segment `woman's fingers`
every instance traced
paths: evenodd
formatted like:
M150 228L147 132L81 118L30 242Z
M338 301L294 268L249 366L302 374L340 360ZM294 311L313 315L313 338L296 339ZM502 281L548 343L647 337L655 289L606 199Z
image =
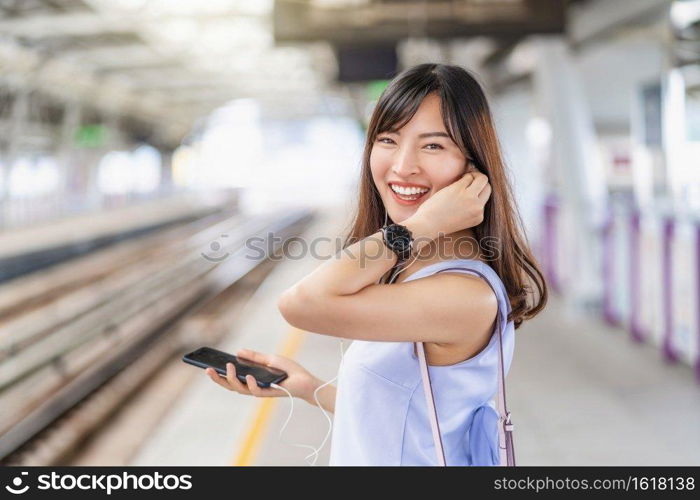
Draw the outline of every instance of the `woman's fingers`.
M226 379L230 387L237 392L248 394L247 388L237 377L234 364L229 362L226 366L227 374Z
M477 171L474 175L474 179L472 183L467 186L467 191L472 193L476 196L478 196L482 189L487 185L489 181L488 177L484 174Z
M213 368L208 368L205 370L210 379L219 385L229 390L233 390L229 385L227 380L219 375Z
M460 180L460 181L463 185L464 188L467 188L473 181L475 177L474 172L475 171L471 171L464 174Z
M247 387L251 394L258 397L263 396L261 388L257 385L257 383L255 379L252 375L247 375L246 378Z
M226 368L226 376L221 375L212 368L208 368L204 371L214 382L228 390L247 395L252 395L258 397L269 397L285 395L283 391L270 388L261 388L257 383L255 379L252 375L247 375L244 382L238 379L236 373L234 363L227 363Z
M211 367L204 370L211 380L228 390L245 394L250 394L245 384L243 384L236 378L235 369L229 368L227 364L227 372L226 376L221 375ZM234 378L230 378L232 374Z
M266 354L251 350L242 348L237 351L237 354L242 358L267 366L280 369L286 371L294 368L295 363L285 357L274 354Z
M270 356L259 352L248 349L241 348L237 351L237 355L241 357L255 362L260 364L267 365L271 362Z
M489 198L491 193L492 193L492 188L490 183L487 183L481 190L477 197L485 204Z

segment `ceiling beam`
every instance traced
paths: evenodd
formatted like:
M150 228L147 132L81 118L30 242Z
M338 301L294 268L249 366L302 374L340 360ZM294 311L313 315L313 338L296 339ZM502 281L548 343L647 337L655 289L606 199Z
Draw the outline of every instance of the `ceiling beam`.
M130 116L147 121L156 128L167 122L172 131L179 123L185 131L190 124L177 109L168 106L155 95L136 92L118 80L110 78L100 78L76 64L60 59L45 60L37 51L6 40L0 40L0 83L11 88L35 88L61 102L77 99L106 114ZM174 137L169 138L174 141L179 140Z
M566 0L533 0L480 2L442 1L419 3L408 1L385 3L373 3L351 8L320 8L293 0L276 0L273 16L275 41L282 42L327 40L336 43L362 43L395 42L407 37L422 36L438 39L479 36L511 37L545 33L564 33Z

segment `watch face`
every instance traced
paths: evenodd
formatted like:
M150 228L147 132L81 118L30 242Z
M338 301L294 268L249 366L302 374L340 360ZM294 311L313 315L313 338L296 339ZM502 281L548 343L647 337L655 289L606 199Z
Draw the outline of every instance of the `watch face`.
M404 252L409 250L411 242L411 235L406 227L399 225L391 225L387 227L387 238L391 243L392 248L399 252Z

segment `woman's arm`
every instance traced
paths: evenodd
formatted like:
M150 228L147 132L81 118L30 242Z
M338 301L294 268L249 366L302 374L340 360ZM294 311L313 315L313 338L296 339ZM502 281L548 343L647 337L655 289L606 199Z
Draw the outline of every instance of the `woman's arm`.
M327 412L334 413L336 396L336 386L328 384L317 392L317 396L320 404ZM325 383L321 380L317 378L314 381L314 389L304 400L311 405L317 406L314 396L314 391L319 387Z
M325 262L311 273L281 295L277 304L285 317L290 313L294 314L294 305L303 305L309 298L316 297L322 298L348 296L376 283L384 274L396 264L397 257L383 242L382 231L377 232L339 252L336 257ZM413 216L403 223L413 234L417 248L430 242L437 236L421 218Z
M374 283L396 263L396 256L384 245L380 230L374 234L350 246L333 259L327 261L284 293L277 302L281 313L290 324L305 330L340 337L364 340L399 341L465 342L465 326L469 326L482 333L493 321L497 308L496 298L488 284L473 276L443 274L392 285ZM447 234L476 225L483 220L483 207L490 192L486 176L478 172L468 174L431 197L404 223L414 235L418 250L440 234Z

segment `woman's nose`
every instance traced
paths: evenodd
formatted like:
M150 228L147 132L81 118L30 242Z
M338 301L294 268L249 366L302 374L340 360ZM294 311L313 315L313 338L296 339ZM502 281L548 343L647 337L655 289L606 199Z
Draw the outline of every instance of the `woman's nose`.
M396 157L392 167L392 171L399 176L408 176L415 173L419 172L420 168L417 164L415 156L410 153L411 152L407 152L399 153Z

